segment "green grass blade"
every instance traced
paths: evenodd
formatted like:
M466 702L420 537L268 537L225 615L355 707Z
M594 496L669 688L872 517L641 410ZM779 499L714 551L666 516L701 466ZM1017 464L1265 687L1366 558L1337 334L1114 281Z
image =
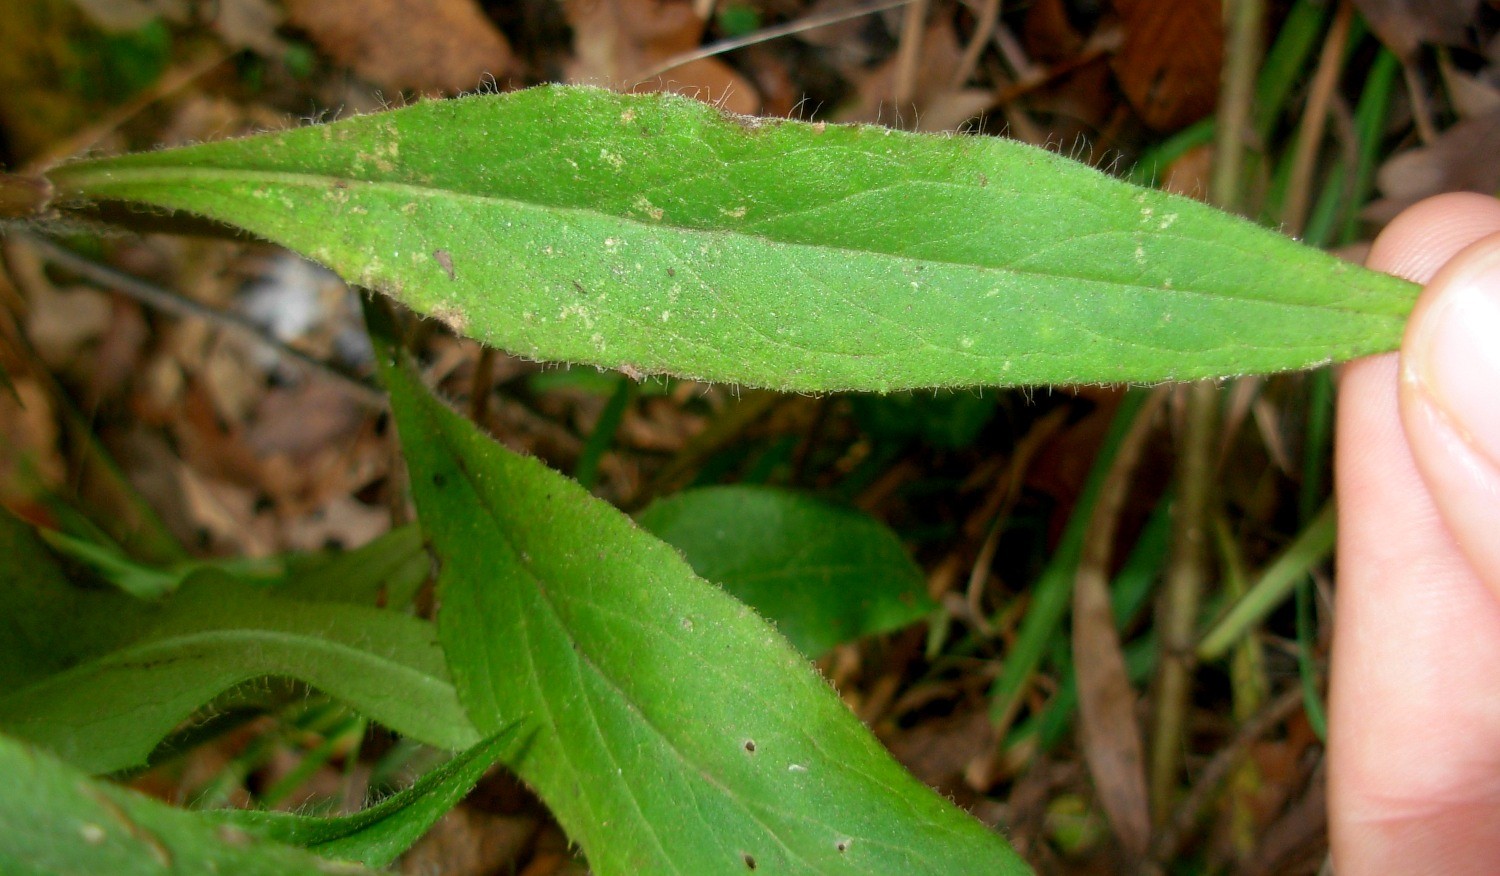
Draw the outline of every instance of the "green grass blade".
M1032 678L1060 631L1068 610L1086 531L1102 484L1123 439L1149 393L1138 389L1129 392L1123 397L1061 538L1049 561L1031 591L1031 601L1014 642L1005 655L1000 674L990 689L991 714L1002 733L1007 730L1015 719Z
M1213 660L1223 656L1234 643L1280 604L1315 565L1321 562L1333 550L1336 534L1336 506L1330 499L1320 512L1297 537L1265 570L1245 594L1234 602L1219 620L1211 626L1198 645L1197 652L1200 660Z
M62 199L118 199L197 213L234 224L310 256L355 282L382 290L470 336L524 356L796 390L893 390L918 387L1182 380L1299 368L1396 348L1416 287L1345 263L1189 199L1130 186L1062 157L1000 138L923 136L885 129L738 118L683 97L616 94L574 86L443 101L260 137L67 165L50 173Z
M541 795L599 874L837 873L1000 874L1028 872L998 836L907 775L793 648L751 610L695 575L671 547L640 530L628 517L535 460L510 453L432 397L393 352L379 353L421 520L441 563L439 624L451 671L470 716L484 733L523 717L535 721L538 733L511 766Z

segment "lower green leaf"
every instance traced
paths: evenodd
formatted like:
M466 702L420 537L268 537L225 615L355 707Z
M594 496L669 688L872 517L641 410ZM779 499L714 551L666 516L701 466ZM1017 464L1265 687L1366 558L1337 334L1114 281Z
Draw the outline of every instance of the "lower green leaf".
M435 400L388 351L381 356L420 517L441 563L439 629L459 697L482 733L524 716L536 722L539 732L511 766L540 793L599 874L834 873L988 874L1028 872L999 836L949 804L902 769L793 648L750 609L695 575L672 548L636 527L629 518L538 462L507 451Z
M412 846L444 813L453 808L498 760L512 756L524 739L516 733L518 724L512 724L421 777L413 786L349 816L321 818L286 812L245 810L212 810L201 813L209 820L238 828L259 837L309 849L327 857L383 868Z
M139 638L0 696L0 730L46 746L87 771L110 772L142 764L160 740L207 701L243 681L269 676L291 677L327 692L368 717L413 738L452 750L467 747L479 738L459 707L430 624L400 613L353 605L294 600L207 570L188 579Z
M924 577L891 530L863 513L789 491L759 486L725 486L690 490L654 503L637 517L643 527L680 551L698 575L719 585L766 617L806 656L815 657L839 643L900 628L918 620L936 607L927 594Z
M0 826L0 873L57 876L144 876L219 873L241 876L319 876L332 873L353 874L370 872L357 865L322 859L302 850L258 839L228 825L215 825L199 816L106 782L96 782L54 758L4 737L0 739Z

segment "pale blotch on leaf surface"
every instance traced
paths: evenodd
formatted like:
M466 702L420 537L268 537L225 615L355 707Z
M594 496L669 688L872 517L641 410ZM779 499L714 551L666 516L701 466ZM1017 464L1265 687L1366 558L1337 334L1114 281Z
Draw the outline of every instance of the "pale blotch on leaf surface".
M439 304L431 310L430 315L444 324L457 334L464 334L468 321L465 312L457 306L452 304Z

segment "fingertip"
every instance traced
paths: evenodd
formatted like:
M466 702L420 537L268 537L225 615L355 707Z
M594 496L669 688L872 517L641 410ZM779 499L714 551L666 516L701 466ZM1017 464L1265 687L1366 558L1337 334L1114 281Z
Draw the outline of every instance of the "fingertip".
M1493 520L1500 519L1500 233L1494 233L1464 248L1445 265L1428 284L1409 321L1401 357L1401 408L1403 425L1418 468L1451 534L1491 590L1500 595L1500 547L1492 537Z
M1367 261L1368 267L1425 284L1444 264L1476 240L1500 231L1500 199L1472 192L1453 192L1428 198L1405 210L1384 229L1373 243Z

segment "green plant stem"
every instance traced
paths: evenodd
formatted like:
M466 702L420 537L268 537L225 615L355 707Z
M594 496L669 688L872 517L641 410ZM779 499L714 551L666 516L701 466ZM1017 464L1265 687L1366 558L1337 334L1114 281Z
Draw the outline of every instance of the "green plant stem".
M1179 775L1191 678L1195 662L1193 648L1198 613L1208 572L1207 535L1213 479L1214 448L1219 409L1216 387L1201 381L1186 389L1186 416L1177 466L1178 497L1171 554L1159 616L1158 631L1162 652L1157 676L1155 710L1148 777L1153 815L1159 824L1169 811ZM1233 212L1243 205L1242 179L1247 145L1253 129L1256 71L1262 57L1264 0L1226 0L1226 46L1209 198L1219 207Z
M1153 813L1160 820L1170 809L1180 767L1191 678L1195 663L1193 649L1204 582L1208 574L1207 527L1214 475L1213 464L1218 407L1217 388L1211 383L1201 382L1185 387L1187 418L1182 434L1177 467L1177 500L1174 512L1174 531L1157 623L1160 652L1155 694L1155 713L1151 740L1149 780Z
M1261 42L1265 9L1263 0L1226 0L1226 49L1214 147L1214 159L1210 182L1210 199L1216 206L1233 211L1240 207L1242 199L1241 176L1245 163L1245 154L1253 127L1256 73L1262 54Z
M1197 657L1203 660L1213 660L1223 655L1255 624L1265 617L1285 599L1299 581L1332 550L1336 533L1335 504L1331 499L1308 526L1262 574L1259 579L1210 629L1197 646Z

